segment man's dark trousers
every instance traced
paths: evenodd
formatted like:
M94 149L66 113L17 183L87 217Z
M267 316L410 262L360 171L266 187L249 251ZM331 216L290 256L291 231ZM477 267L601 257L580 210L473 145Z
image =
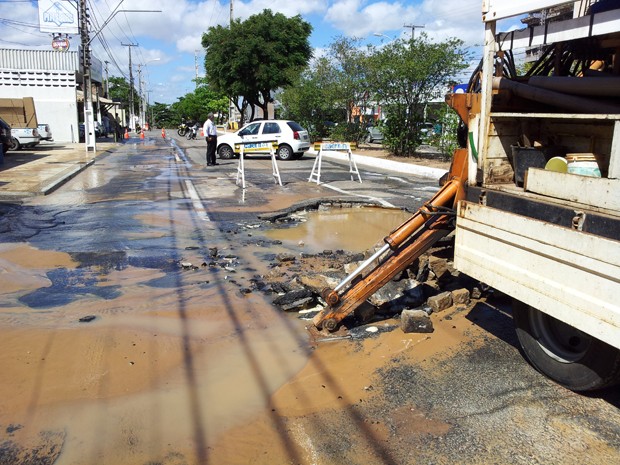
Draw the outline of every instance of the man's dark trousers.
M216 157L217 137L215 136L206 137L207 141L207 147L206 158L208 166L216 164Z

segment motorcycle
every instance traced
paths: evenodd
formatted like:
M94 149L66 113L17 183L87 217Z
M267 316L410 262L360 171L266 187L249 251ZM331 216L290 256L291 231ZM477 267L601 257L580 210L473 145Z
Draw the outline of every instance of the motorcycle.
M198 132L199 126L197 123L192 126L189 129L186 136L187 140L196 140Z
M183 121L178 127L177 134L181 137L185 136L187 134L190 129L190 126L194 123Z

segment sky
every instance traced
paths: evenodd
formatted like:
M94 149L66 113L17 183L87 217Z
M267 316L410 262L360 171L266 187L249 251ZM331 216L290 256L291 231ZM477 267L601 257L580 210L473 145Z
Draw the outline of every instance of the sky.
M230 1L216 0L87 0L91 18L91 37L97 34L92 43L93 54L102 61L108 61L108 75L129 77L129 49L131 48L134 79L138 88L138 68L151 103L157 102L170 104L195 88L195 78L204 76L204 51L201 46L201 37L210 27L229 24L231 11ZM425 32L432 41L441 41L449 37L458 37L480 57L479 46L483 38L484 28L481 18L481 0L302 0L257 0L245 1L232 0L233 18L243 20L266 9L291 17L299 14L314 28L309 40L316 56L320 56L323 51L336 37L342 36L362 38L365 44L381 45L399 37L407 38ZM39 31L38 2L29 0L0 0L0 48L33 49L51 50L51 34ZM70 38L70 49L76 51L80 38L76 35ZM464 83L469 78L466 72L462 77ZM120 10L142 10L141 12L129 12ZM144 10L161 10L161 12L145 12ZM122 44L138 44L131 47Z

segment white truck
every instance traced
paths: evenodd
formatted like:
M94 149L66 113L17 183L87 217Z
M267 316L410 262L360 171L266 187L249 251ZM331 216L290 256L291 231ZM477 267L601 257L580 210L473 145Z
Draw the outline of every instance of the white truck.
M446 99L462 118L462 149L456 150L449 176L441 190L415 215L385 238L385 246L335 288L322 293L329 306L314 318L315 325L333 330L347 314L424 252L438 239L455 230L454 264L458 270L512 297L514 322L523 353L536 369L576 392L597 389L620 382L620 11L617 1L483 0L482 16L485 27L484 56L478 71L472 76L467 94L455 94ZM526 73L518 73L513 50L541 53ZM528 28L502 33L497 31L498 21L523 16Z
M11 132L12 139L11 142L10 150L19 150L22 148L32 148L38 145L41 141L41 137L39 133L37 128L30 128L12 127Z

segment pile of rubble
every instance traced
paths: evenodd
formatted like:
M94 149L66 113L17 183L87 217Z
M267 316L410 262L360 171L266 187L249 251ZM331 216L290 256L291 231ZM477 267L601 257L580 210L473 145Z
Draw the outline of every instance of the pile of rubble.
M455 270L451 261L453 246L453 238L449 236L438 243L356 309L354 314L344 319L342 323L346 328L399 317L401 329L405 332L433 332L433 326L429 315L452 308L465 309L482 296L477 282ZM263 279L267 284L262 290L278 293L272 303L285 311L302 312L305 317L311 317L326 306L321 296L323 289L333 289L367 257L363 254L352 254L341 250L335 251L326 250L318 254L281 254L276 256L270 271ZM370 256L375 250L371 250L366 255Z

